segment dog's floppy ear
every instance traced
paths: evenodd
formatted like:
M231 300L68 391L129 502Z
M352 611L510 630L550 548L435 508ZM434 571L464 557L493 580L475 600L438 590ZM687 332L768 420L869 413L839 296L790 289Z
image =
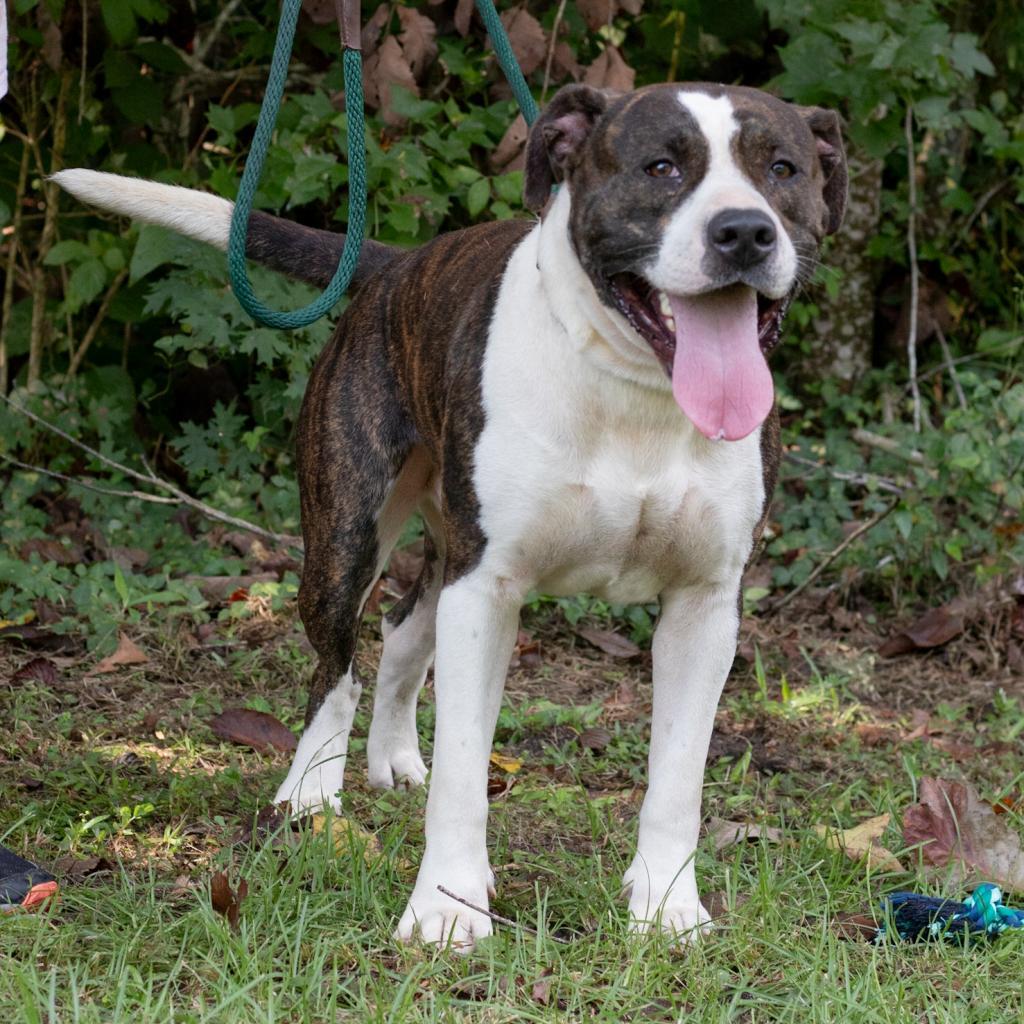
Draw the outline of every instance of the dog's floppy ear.
M524 196L525 206L538 213L549 199L552 185L565 179L580 149L595 123L607 107L607 96L603 93L586 85L568 85L557 93L531 128L526 151Z
M833 234L840 228L846 208L848 188L848 171L842 135L842 121L838 113L829 109L814 107L801 107L800 112L815 138L818 155L824 176L823 196L828 212L825 234Z

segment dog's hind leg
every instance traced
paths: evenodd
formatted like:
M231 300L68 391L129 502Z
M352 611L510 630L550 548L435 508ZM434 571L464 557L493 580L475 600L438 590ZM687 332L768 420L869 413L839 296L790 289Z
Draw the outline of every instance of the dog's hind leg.
M424 565L413 587L387 614L382 625L384 644L375 689L373 714L367 746L369 784L377 789L423 785L427 771L420 754L416 720L417 699L434 656L437 605L443 582L443 539L438 510L430 497L420 506L425 522Z
M305 728L288 774L274 801L288 801L295 810L313 810L328 804L339 809L348 740L361 688L353 672L358 627L363 607L404 524L416 506L431 471L426 453L406 443L399 422L390 427L378 407L364 408L372 400L366 389L346 388L343 370L334 375L342 377L341 387L316 387L318 367L307 394L297 445L302 486L305 565L299 596L300 615L319 660L310 689Z

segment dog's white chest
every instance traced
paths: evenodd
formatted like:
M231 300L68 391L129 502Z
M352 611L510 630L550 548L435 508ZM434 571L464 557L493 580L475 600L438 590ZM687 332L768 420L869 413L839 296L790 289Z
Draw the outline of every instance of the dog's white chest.
M737 577L750 551L753 530L764 503L759 437L756 433L740 442L710 442L698 435L669 394L616 376L566 338L564 325L552 316L543 296L528 296L528 280L517 279L518 261L530 265L528 245L515 254L495 312L484 367L483 394L486 423L475 454L475 481L487 543L485 557L489 570L524 591L534 587L551 594L590 593L618 603L653 600L668 587L724 582Z

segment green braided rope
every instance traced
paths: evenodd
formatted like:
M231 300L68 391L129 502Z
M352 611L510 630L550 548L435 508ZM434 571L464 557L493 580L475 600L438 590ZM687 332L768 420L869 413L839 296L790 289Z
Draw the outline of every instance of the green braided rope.
M512 48L507 34L492 0L475 0L477 9L483 21L499 63L528 125L532 125L540 112L526 82Z
M231 287L240 304L256 321L278 329L291 330L313 323L328 313L344 295L355 272L365 226L366 202L365 129L361 55L358 50L343 49L343 66L348 132L347 150L349 173L349 213L345 243L340 261L331 282L318 298L303 308L288 312L276 311L265 305L256 295L248 278L246 262L246 239L253 200L259 183L284 91L301 0L284 0L267 85L249 155L246 161L231 221L227 258ZM492 0L476 0L476 5L489 35L499 62L528 125L538 116L538 108L524 78Z

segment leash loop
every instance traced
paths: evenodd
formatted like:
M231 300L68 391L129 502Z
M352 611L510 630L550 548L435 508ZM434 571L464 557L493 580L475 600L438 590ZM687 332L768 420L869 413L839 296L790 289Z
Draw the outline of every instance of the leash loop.
M362 77L359 0L336 0L342 54L347 123L347 156L349 172L349 212L344 248L332 281L317 299L298 310L284 312L271 309L258 298L248 278L246 262L246 240L250 215L284 92L301 0L284 0L268 80L250 151L246 161L231 219L227 257L231 287L240 304L253 319L269 327L290 330L309 325L329 313L345 293L356 270L365 227L366 190L365 117ZM528 125L536 119L538 110L492 0L475 0L498 60Z

